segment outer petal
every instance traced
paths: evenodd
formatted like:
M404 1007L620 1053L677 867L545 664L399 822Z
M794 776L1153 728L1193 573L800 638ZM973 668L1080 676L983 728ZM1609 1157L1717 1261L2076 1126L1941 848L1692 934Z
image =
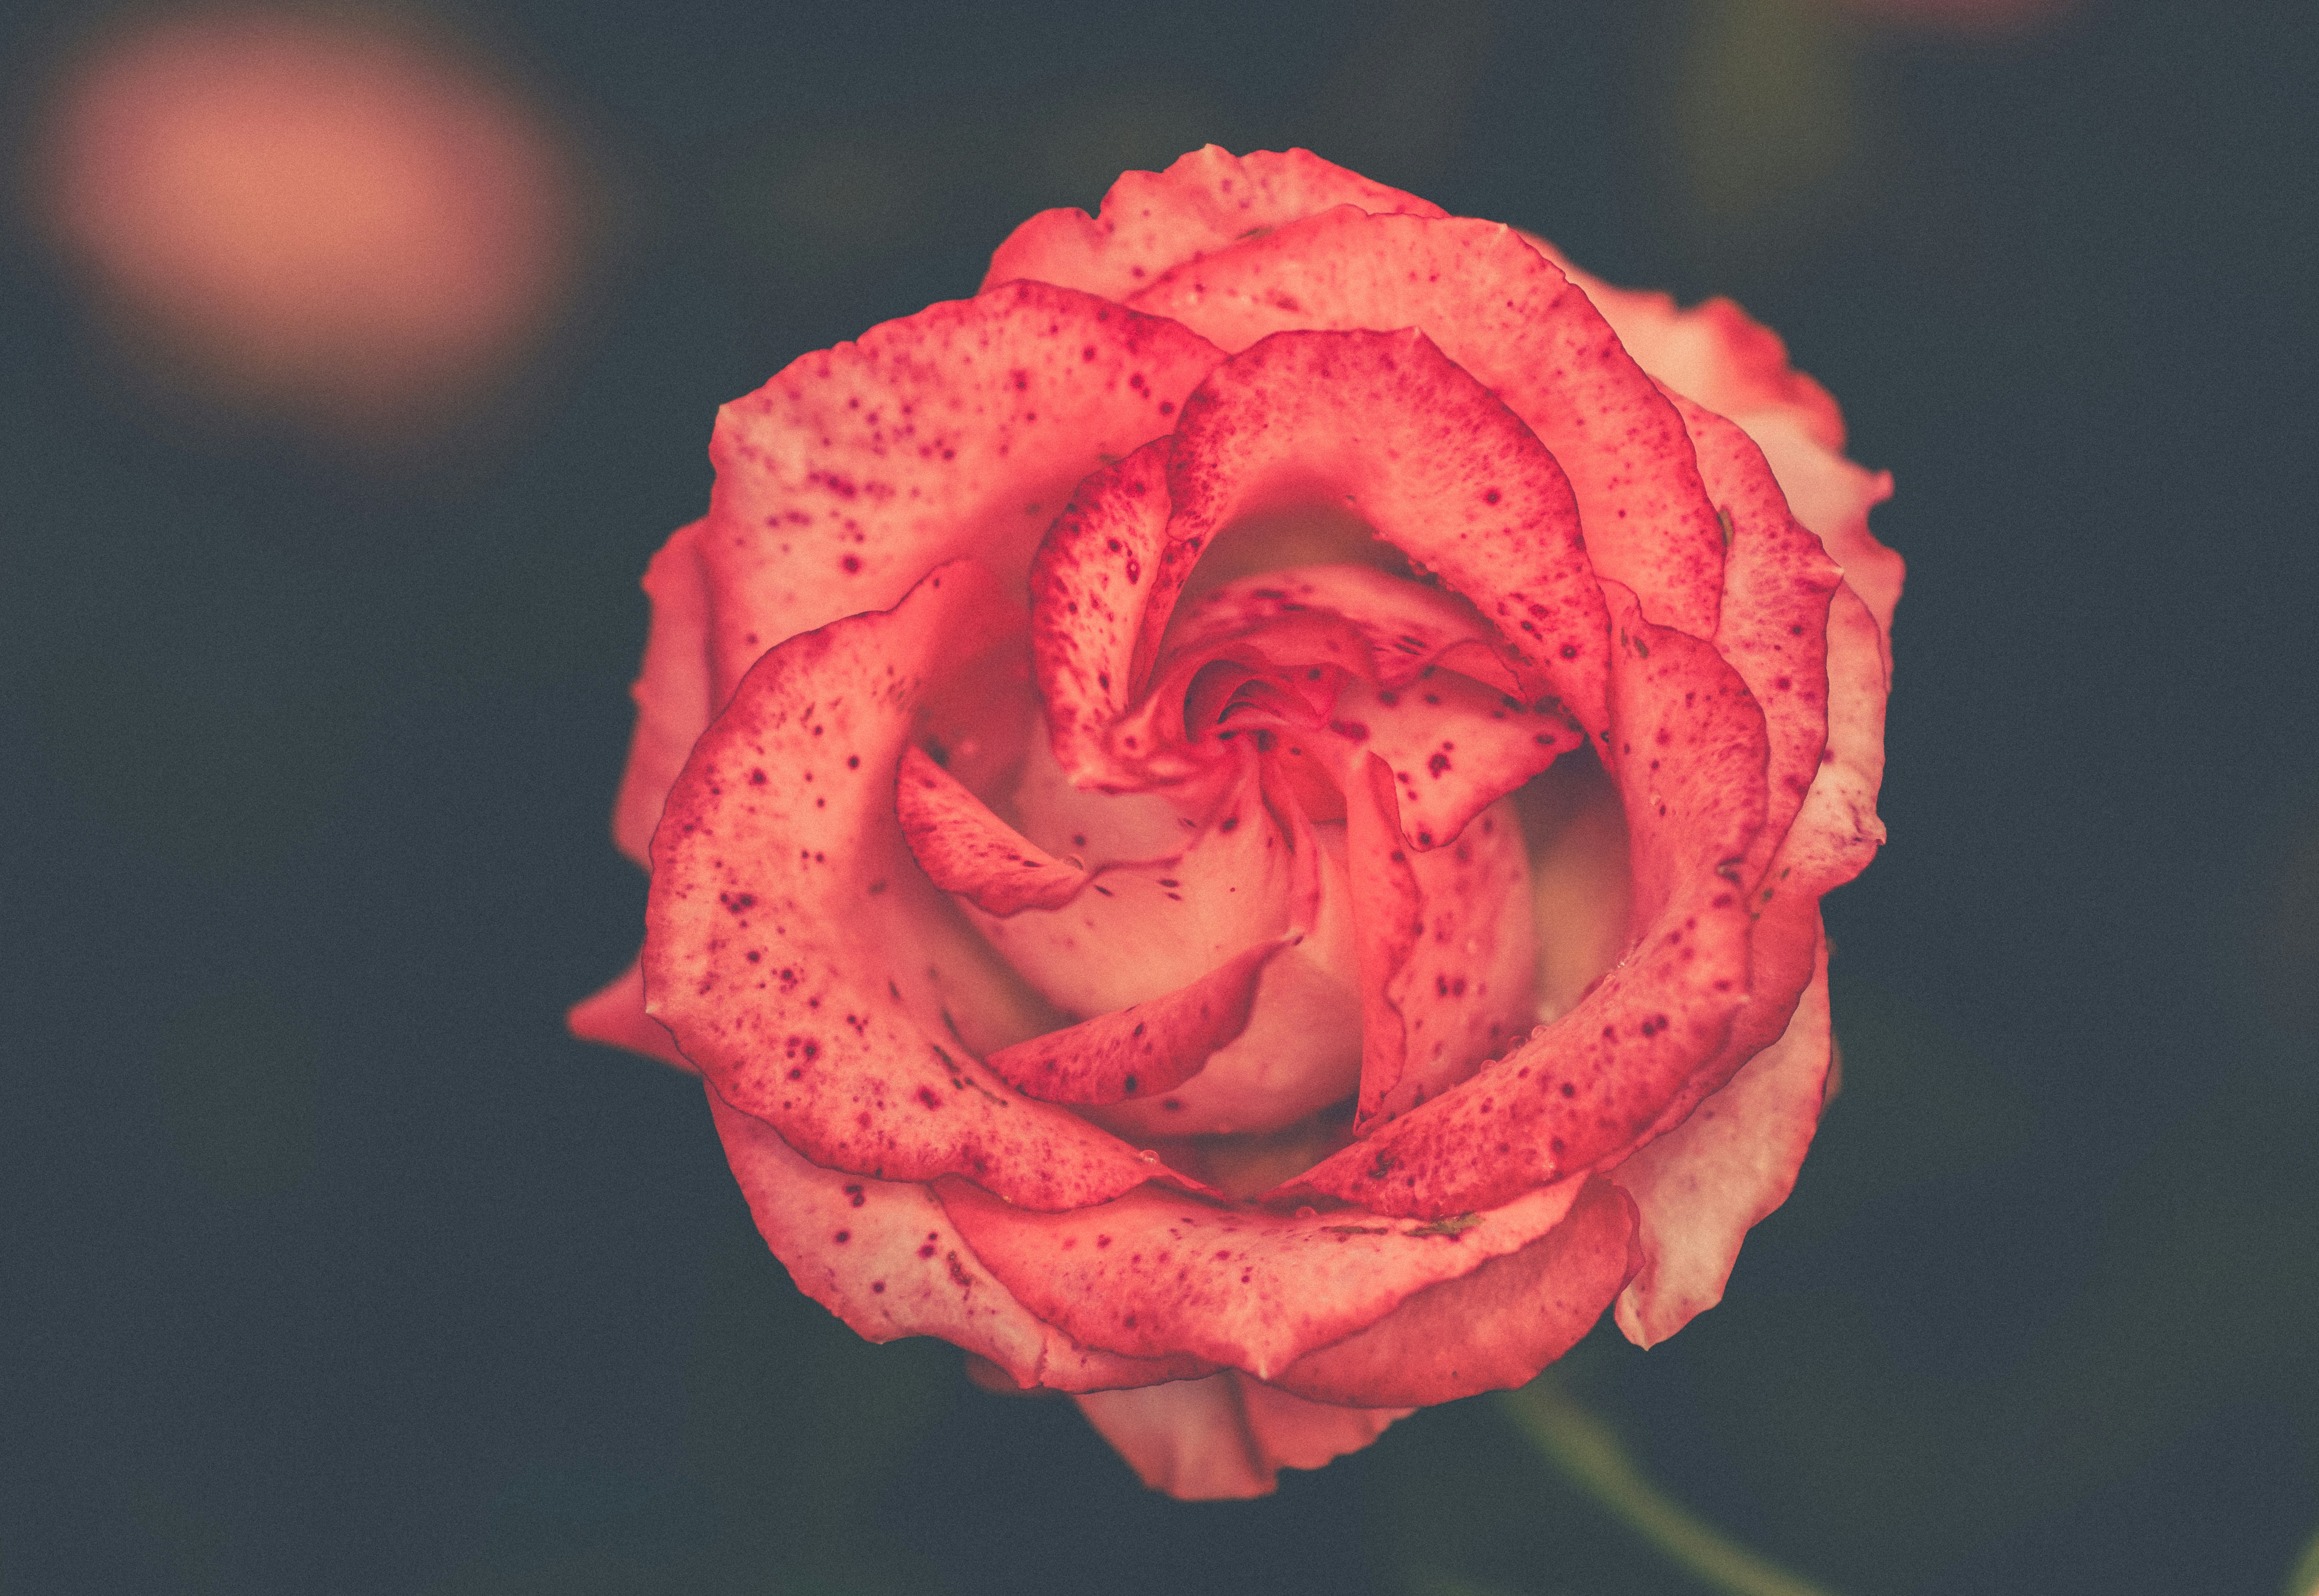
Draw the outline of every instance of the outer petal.
M1652 1130L1693 1076L1718 1058L1747 996L1750 920L1737 876L1764 816L1766 746L1763 718L1737 676L1704 642L1641 620L1629 596L1614 611L1620 644L1611 674L1613 762L1628 819L1636 939L1632 952L1574 1009L1465 1082L1320 1164L1293 1184L1385 1213L1438 1215L1484 1207L1616 1158Z
M975 1186L952 1179L936 1186L951 1216L985 1263L1027 1307L1083 1344L1144 1357L1181 1351L1268 1379L1307 1354L1374 1323L1418 1290L1471 1273L1489 1259L1519 1250L1561 1222L1578 1195L1575 1181L1529 1193L1494 1210L1429 1225L1356 1212L1278 1213L1247 1205L1224 1206L1148 1186L1104 1204L1046 1215L1008 1206Z
M1666 294L1616 288L1571 266L1548 241L1524 234L1586 293L1642 368L1660 382L1741 426L1765 454L1799 521L1820 537L1852 587L1865 600L1888 640L1905 568L1899 555L1881 545L1867 529L1866 512L1892 493L1890 473L1864 470L1842 456L1845 428L1836 401L1812 378L1790 367L1783 341L1728 299L1714 299L1684 312Z
M937 569L896 609L836 623L771 651L693 751L656 837L644 965L648 1006L728 1104L770 1124L814 1163L894 1180L963 1173L1031 1207L1100 1203L1155 1174L1129 1147L1065 1111L1024 1098L969 1057L961 1022L1010 1041L1040 1027L1027 1014L1006 1015L1006 992L977 944L911 861L893 813L892 781L915 708L939 664L968 662L989 645L1004 608L987 573L967 561Z
M1081 1411L1129 1463L1147 1486L1183 1500L1241 1499L1274 1490L1279 1467L1312 1469L1365 1446L1412 1410L1351 1407L1309 1402L1232 1370L1202 1380L1184 1381L1132 1391L1103 1392L1078 1398Z
M1171 266L1202 257L1249 236L1344 203L1367 211L1441 216L1439 206L1349 172L1300 149L1234 157L1216 145L1181 157L1162 173L1130 171L1114 182L1096 218L1072 207L1043 212L1019 226L995 253L983 288L1026 277L1121 300Z
M645 1014L640 958L600 990L573 1006L566 1016L570 1030L582 1039L624 1049L654 1058L690 1074L699 1072L679 1050L666 1028Z
M1290 332L1270 338L1218 368L1186 404L1169 467L1171 557L1180 577L1206 542L1241 516L1295 499L1322 497L1351 504L1383 536L1475 604L1518 664L1526 691L1554 694L1589 731L1602 730L1608 645L1602 601L1563 471L1518 416L1420 333Z
M1517 1251L1493 1258L1466 1276L1419 1291L1368 1328L1299 1359L1275 1378L1280 1387L1324 1402L1428 1405L1526 1383L1584 1337L1643 1262L1635 1242L1635 1205L1616 1186L1592 1176L1564 1222Z
M1247 1028L1263 968L1288 944L1275 941L1250 948L1187 987L1140 1005L1037 1037L988 1055L986 1065L1026 1095L1049 1102L1092 1105L1113 1104L1174 1090L1196 1074L1214 1053L1240 1036Z
M1675 401L1696 446L1703 479L1731 528L1716 640L1717 651L1737 672L1766 718L1769 746L1766 816L1747 875L1759 878L1772 851L1786 834L1817 772L1827 739L1827 605L1841 576L1815 536L1796 522L1759 450L1737 426L1688 400Z
M798 1156L769 1126L729 1106L711 1088L707 1097L729 1161L762 1234L803 1290L869 1340L880 1343L911 1335L935 1335L1005 1367L1019 1386L1083 1392L1199 1376L1211 1367L1184 1356L1135 1360L1085 1348L1031 1313L988 1276L926 1187L916 1184L886 1182L820 1168Z
M1827 653L1830 693L1827 743L1810 789L1766 878L1765 887L1790 895L1820 896L1860 874L1885 838L1885 829L1874 808L1884 763L1883 726L1888 688L1882 656L1883 633L1864 604L1846 584L1836 591L1830 604Z
M715 713L708 650L709 602L697 544L705 521L697 521L675 532L650 563L642 585L652 601L652 619L640 674L631 690L638 713L612 821L615 843L636 863L648 867L649 844L666 796L692 745Z
M1820 1115L1830 1052L1826 942L1818 940L1812 978L1784 1032L1674 1129L1619 1166L1611 1177L1634 1200L1639 1214L1643 1268L1620 1296L1618 1321L1628 1339L1645 1348L1671 1336L1692 1317L1719 1302L1746 1231L1783 1202L1791 1190Z
M710 452L717 473L700 554L716 600L710 639L717 689L726 693L766 646L843 616L893 605L934 564L971 554L1012 584L1077 482L1101 465L1169 430L1178 404L1220 356L1188 330L1070 290L1019 283L970 301L944 302L794 363L761 389L721 410Z
M1576 497L1594 570L1636 591L1649 619L1706 637L1713 636L1722 556L1721 536L1679 419L1588 300L1518 233L1492 222L1363 214L1340 208L1176 271L1134 298L1134 305L1179 320L1231 351L1286 329L1418 329L1520 417L1558 461Z

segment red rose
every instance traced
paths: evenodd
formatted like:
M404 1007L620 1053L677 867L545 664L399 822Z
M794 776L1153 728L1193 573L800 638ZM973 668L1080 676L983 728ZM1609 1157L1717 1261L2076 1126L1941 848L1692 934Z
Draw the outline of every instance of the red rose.
M938 1334L1028 1386L1069 1392L1150 1483L1184 1497L1243 1496L1365 1443L1409 1408L1528 1381L1613 1304L1629 1337L1648 1344L1718 1299L1744 1231L1784 1198L1818 1118L1830 1052L1818 900L1874 852L1888 626L1900 567L1864 526L1888 483L1843 461L1836 407L1740 311L1574 284L1538 241L1388 190L1300 151L1236 158L1214 147L1115 185L1096 220L1067 209L1033 217L998 249L985 289L800 360L719 416L710 514L672 537L645 577L655 608L616 836L654 871L642 966L574 1012L575 1029L697 1069L757 1223L801 1287L871 1339Z

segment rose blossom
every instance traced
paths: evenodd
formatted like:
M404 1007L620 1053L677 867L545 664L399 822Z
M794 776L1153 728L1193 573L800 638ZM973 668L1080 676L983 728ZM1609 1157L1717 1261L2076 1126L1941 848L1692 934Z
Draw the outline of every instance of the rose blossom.
M1382 187L1301 151L1234 158L1213 147L1114 185L1100 213L1042 212L1000 246L983 290L801 359L719 415L710 513L666 545L645 578L654 609L615 836L654 876L640 965L573 1012L577 1032L696 1069L756 1223L801 1287L871 1340L932 1333L968 1349L985 1380L1069 1393L1150 1484L1184 1497L1245 1496L1365 1443L1412 1407L1527 1382L1613 1305L1622 1330L1647 1346L1719 1299L1744 1232L1785 1197L1818 1119L1830 1055L1820 898L1874 852L1889 623L1901 570L1864 522L1890 483L1844 461L1838 410L1770 334L1723 301L1690 311L1567 274L1540 241Z

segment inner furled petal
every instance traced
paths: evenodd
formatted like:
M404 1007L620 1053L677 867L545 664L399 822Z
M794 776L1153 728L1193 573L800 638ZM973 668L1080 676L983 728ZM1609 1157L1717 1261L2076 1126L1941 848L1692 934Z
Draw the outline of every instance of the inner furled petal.
M1241 1034L1210 1055L1204 1069L1172 1092L1090 1111L1095 1118L1132 1137L1274 1130L1351 1094L1358 1080L1359 1047L1353 950L1340 844L1332 852L1329 835L1341 828L1315 825L1286 794L1268 791L1261 757L1246 743L1226 745L1223 756L1237 777L1169 862L1114 864L1063 907L997 916L968 907L969 918L1015 970L1060 1010L1081 1016L1104 1015L1189 987L1255 944L1291 938L1293 944L1264 965L1252 1013ZM1121 805L1134 823L1149 823L1151 798L1085 796L1088 806ZM1091 823L1090 846L1105 834Z
M897 779L897 813L912 853L938 888L969 899L987 913L1004 916L1028 907L1058 908L1078 895L1090 879L1084 868L1050 856L990 812L973 794L914 745L902 751Z
M1284 941L1256 945L1180 990L991 1052L984 1062L1025 1094L1050 1102L1101 1105L1172 1091L1196 1074L1214 1052L1246 1031L1264 966L1289 944Z
M1280 332L1224 363L1186 401L1169 463L1170 544L1147 616L1182 585L1207 540L1246 515L1315 495L1340 498L1419 565L1468 599L1490 624L1528 699L1552 695L1591 733L1606 726L1607 618L1568 482L1552 455L1509 408L1420 333Z
M1170 1174L1069 1112L1024 1097L971 1056L1055 1027L913 862L894 809L895 778L922 691L945 665L971 660L1017 635L997 582L971 561L931 572L900 607L835 623L769 651L693 749L655 837L643 967L647 1006L727 1105L765 1123L813 1164L894 1181L959 1173L1032 1208L1083 1204Z

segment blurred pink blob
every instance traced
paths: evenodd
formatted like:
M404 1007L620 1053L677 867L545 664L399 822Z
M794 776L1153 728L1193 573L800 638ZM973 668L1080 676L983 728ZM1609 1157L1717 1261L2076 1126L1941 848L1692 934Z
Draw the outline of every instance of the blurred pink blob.
M135 352L212 404L279 411L338 430L424 431L449 419L522 354L561 305L575 259L580 205L575 166L540 117L474 66L382 23L263 9L194 13L149 22L95 43L66 76L50 104L30 172L34 203L62 248L84 270Z
M1842 7L1894 26L1969 34L1993 35L2029 31L2053 22L2074 5L2075 0L1838 0Z

